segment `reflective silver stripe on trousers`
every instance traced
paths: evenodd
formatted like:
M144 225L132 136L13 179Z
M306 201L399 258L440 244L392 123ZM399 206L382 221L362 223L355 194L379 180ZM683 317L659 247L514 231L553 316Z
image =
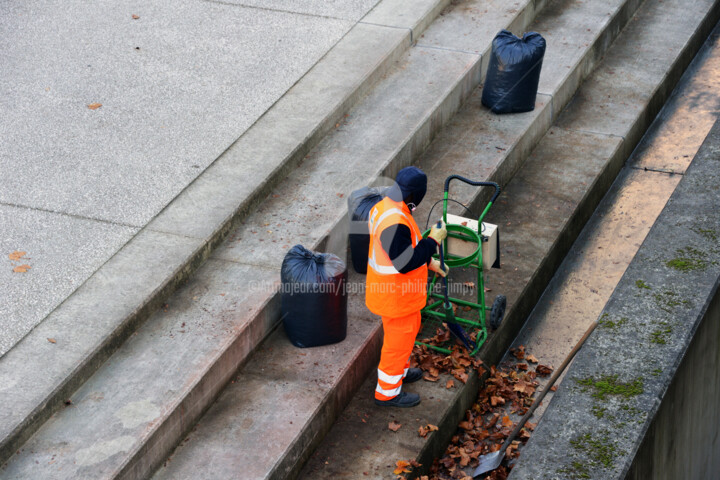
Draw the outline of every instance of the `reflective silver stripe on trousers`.
M378 384L375 391L386 396L391 397L397 396L401 391L402 386L399 386L393 389L386 390L381 387Z
M383 372L382 370L378 369L378 380L380 380L386 383L391 384L395 384L401 381L402 378L404 378L405 374L400 374L391 376Z

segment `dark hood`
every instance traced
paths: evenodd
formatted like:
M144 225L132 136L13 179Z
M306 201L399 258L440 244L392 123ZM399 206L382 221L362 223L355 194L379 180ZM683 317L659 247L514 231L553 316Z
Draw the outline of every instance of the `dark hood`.
M389 189L387 195L393 200L398 201L413 202L416 206L420 204L426 193L427 187L427 176L423 171L416 167L405 167L397 175L394 185Z

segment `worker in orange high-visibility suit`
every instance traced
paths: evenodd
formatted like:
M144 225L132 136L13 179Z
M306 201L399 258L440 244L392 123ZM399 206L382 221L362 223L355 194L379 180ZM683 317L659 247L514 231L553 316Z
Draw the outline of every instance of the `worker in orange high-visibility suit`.
M421 309L425 306L426 300L428 268L445 277L448 270L441 269L439 261L431 257L447 234L444 224L441 228L433 227L428 238L424 239L411 213L424 197L427 186L427 176L417 167L406 167L398 173L395 184L388 191L383 199L374 206L369 215L370 244L366 282L366 304L370 311L382 317L384 336L375 395L375 403L382 406L413 407L421 402L418 394L402 391L402 384L417 381L423 376L419 368L409 368L409 361L421 321Z

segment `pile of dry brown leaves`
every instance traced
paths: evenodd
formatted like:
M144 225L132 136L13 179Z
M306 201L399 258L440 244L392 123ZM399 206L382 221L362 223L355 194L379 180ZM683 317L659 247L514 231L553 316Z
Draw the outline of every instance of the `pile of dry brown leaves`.
M534 356L526 353L524 346L510 350L516 360L498 368L492 367L474 405L467 411L443 457L435 460L429 476L421 476L420 480L472 480L471 474L478 464L478 457L498 450L515 426L510 414L523 415L532 404L537 385L536 377L549 375L553 369L539 364ZM485 372L481 360L470 357L464 348L456 348L451 355L440 354L424 346L416 346L415 353L416 364L425 371L424 380L438 381L440 373L447 373L463 383L468 379L468 368L473 367L482 376ZM508 447L503 464L484 478L491 480L505 480L509 474L513 460L519 456L518 447L521 442L526 442L535 426L528 421L514 442ZM447 332L438 331L438 340L443 341Z
M421 368L424 372L423 380L434 382L439 380L440 374L446 373L451 375L463 383L466 383L468 376L468 368L473 368L477 370L481 376L486 371L482 366L483 362L479 359L470 357L466 349L459 346L449 355L443 354L431 349L425 345L415 345L413 355L412 366ZM437 335L428 341L429 344L442 344L450 338L450 334L448 330L438 329Z

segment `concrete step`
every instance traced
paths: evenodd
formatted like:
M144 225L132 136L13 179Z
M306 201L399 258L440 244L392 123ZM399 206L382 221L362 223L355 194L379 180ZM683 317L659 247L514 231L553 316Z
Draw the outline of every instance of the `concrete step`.
M372 87L385 74L450 0L421 0L410 5L402 0L382 0L260 118L144 228L139 232L24 338L0 359L0 402L5 406L0 411L0 464L8 459L103 363L206 259L232 228L249 215L275 185L289 174L305 156Z
M234 230L219 250L198 271L191 281L167 302L169 306L140 327L100 370L72 396L73 406L57 413L8 464L2 475L12 478L41 475L50 464L68 478L89 474L104 478L132 478L145 476L167 456L257 344L277 325L279 266L288 246L299 241L314 249L345 240L345 193L371 182L386 170L394 171L410 162L429 142L436 129L446 122L479 80L480 55L440 49L413 48L315 150L303 159L299 168L285 176L260 207ZM173 222L163 224L163 231L176 222L183 234L194 238L214 223L202 212L228 200L224 191L194 194L193 186L186 190L187 208L155 219L159 223L173 217ZM231 172L226 164L217 167L214 174L229 188L242 169ZM288 465L301 462L309 450L301 450L287 458ZM282 463L262 465L271 476L285 468ZM535 6L529 1L518 12L522 13ZM60 455L57 449L58 441L66 444ZM347 158L353 158L353 170L348 169ZM518 7L500 6L505 12Z
M500 225L504 269L489 272L488 285L493 293L507 294L509 304L504 323L491 336L479 354L487 365L497 363L515 337L567 251L652 119L720 16L720 3L712 1L700 3L688 0L666 1L647 0L620 35L595 70L507 186L489 216L489 221ZM480 380L473 374L461 388L446 389L447 377L406 387L420 394L424 401L414 409L390 411L377 408L370 402L376 378L370 374L335 425L300 474L300 478L353 478L362 472L364 478L389 478L397 460L415 460L423 465L413 475L426 474L434 459L441 456L459 421L476 397ZM419 163L435 179L454 173L473 171L470 162L457 166L464 159L474 159L475 171L481 171L488 155L480 133L467 133L473 123L470 109L475 108L478 119L485 115L474 95L470 102L436 140ZM418 434L418 427L434 424L440 428L423 440ZM457 189L460 201L475 204L477 195ZM452 282L474 280L465 272L456 272ZM403 425L396 433L386 427L393 420ZM510 142L496 146L507 149Z
M381 333L378 323L364 310L362 295L352 295L351 300L351 333L342 345L299 351L290 346L282 331L275 332L223 393L195 430L158 473L156 478L191 478L201 475L221 478L241 468L248 470L248 478L259 478L297 475L298 461L318 440L358 385L361 378L376 365ZM292 194L297 190L296 184L281 185L273 199L259 213L270 219L273 233L278 225L312 224L316 213L306 207L304 212L299 213L292 205L299 200L306 205L320 205L322 201L315 193L304 199ZM238 233L239 242L234 248L220 249L216 256L229 260L242 261L247 255L260 263L280 263L282 251L274 252L262 247L269 240L264 235L261 241L246 240L254 227L248 227L244 234ZM602 22L588 21L587 24L599 24L600 31L591 31L581 22L582 30L589 38L586 54L596 56L596 42L610 43L602 30L611 31L615 24L629 18L626 5L618 2L617 6L596 15ZM321 190L320 182L335 181L337 162L331 163L333 169L328 171L319 170L320 160L311 155L307 176L302 182L318 183L310 192ZM580 82L581 76L572 73L588 62L582 54L565 60L572 68L555 83L545 80L551 94L561 90L564 82ZM551 102L544 102L534 114L525 116L525 124L514 123L517 137L537 135L531 127L533 116L551 116ZM348 148L346 141L328 142L328 150L334 150L338 160L348 156L356 147ZM427 408L436 410L449 402L453 392L436 396L437 402L429 402ZM286 231L279 231L278 236L266 231L276 243L291 244ZM259 436L269 439L267 448L260 452L254 446ZM334 240L343 236L331 234L323 245L332 250ZM338 223L344 220L344 209L339 208ZM334 192L326 187L322 192L325 198ZM441 17L440 23L453 16L451 12ZM577 20L566 21L562 25L577 25ZM550 73L556 58L549 57ZM356 172L362 176L365 170L358 165ZM541 13L538 22L550 20ZM355 126L351 115L347 128ZM273 465L269 476L267 464ZM434 31L430 26L426 38ZM433 169L430 165L423 165L429 171Z

